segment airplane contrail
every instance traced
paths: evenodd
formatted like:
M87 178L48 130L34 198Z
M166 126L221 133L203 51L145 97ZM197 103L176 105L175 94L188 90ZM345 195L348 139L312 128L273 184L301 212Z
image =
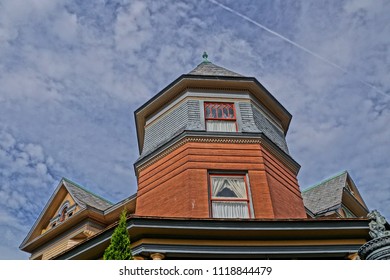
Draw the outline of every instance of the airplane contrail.
M270 33L276 36L294 46L309 54L326 63L336 68L344 73L349 73L346 69L340 66L326 58L316 53L297 43L278 33L270 29L256 21L244 15L239 12L228 7L214 0L207 0L210 2L239 17ZM355 78L360 82L376 91L376 92L389 97L389 94L386 93L377 88L373 85L363 80Z

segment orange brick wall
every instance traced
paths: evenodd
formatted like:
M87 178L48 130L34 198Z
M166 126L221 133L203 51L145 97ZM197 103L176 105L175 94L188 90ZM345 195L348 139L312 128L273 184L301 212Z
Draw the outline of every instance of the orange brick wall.
M179 217L210 218L209 203L208 172L222 170L235 172L240 171L248 172L253 206L256 218L267 218L282 217L286 212L284 208L288 209L287 213L291 214L295 217L301 216L302 210L306 218L302 201L296 201L296 197L301 198L296 178L284 170L278 172L278 168L283 169L277 161L273 159L271 154L263 150L260 144L197 143L186 143L163 158L144 169L139 171L138 180L137 205L135 214L143 216ZM294 197L290 202L298 205L284 205L275 200L279 197L285 201L292 192ZM283 186L274 181L273 177L283 181ZM270 186L277 189L271 191ZM294 210L298 213L290 213ZM271 175L266 172L272 172L272 177Z
M263 149L264 161L267 179L272 201L273 209L276 218L305 218L307 217L296 176L269 152L265 149Z
M249 181L255 218L273 218L275 217L268 183L266 173L264 170L248 170L249 177Z

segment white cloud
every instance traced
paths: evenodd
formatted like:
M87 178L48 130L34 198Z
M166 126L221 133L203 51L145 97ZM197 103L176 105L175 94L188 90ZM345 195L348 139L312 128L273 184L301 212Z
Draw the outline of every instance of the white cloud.
M152 35L151 29L150 14L147 3L142 1L133 1L127 6L119 10L115 26L115 44L116 50L121 51L126 53L130 52L140 51L146 41L150 39Z
M53 160L45 155L44 150L40 145L33 143L25 143L18 141L6 128L0 128L0 228L2 228L3 238L0 242L0 247L8 247L7 250L1 251L0 258L19 258L24 256L17 248L25 236L40 212L46 203L51 193L59 178L54 179L52 174L59 171L52 168L56 166Z

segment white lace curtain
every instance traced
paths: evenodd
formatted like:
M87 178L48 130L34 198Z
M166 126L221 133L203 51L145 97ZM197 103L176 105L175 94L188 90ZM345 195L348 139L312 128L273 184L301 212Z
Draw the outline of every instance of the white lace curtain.
M249 218L249 211L247 202L237 201L212 201L212 209L213 217L220 218ZM226 188L233 192L237 198L247 198L245 183L244 178L233 178L222 177L212 177L212 198L224 198L218 195L218 194Z
M218 193L220 193L223 189L227 188L233 192L236 196L238 198L247 198L244 178L236 178L222 177L217 176L219 177L212 177L212 196L214 197L218 197Z
M213 201L212 205L212 209L213 217L218 218L249 218L249 211L247 202L237 202L227 201L223 202L219 201Z
M208 131L212 131L231 132L236 132L236 125L235 121L229 121L211 120L207 120L206 123L206 130Z

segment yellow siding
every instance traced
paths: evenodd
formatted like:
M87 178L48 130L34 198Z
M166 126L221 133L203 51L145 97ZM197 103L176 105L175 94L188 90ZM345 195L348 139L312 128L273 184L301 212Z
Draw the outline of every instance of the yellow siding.
M62 242L58 243L55 245L49 248L43 254L43 255L42 259L45 260L49 259L54 256L67 249L68 247L68 240L63 240Z
M71 232L56 242L32 254L31 259L36 259L42 257L43 260L51 258L59 254L65 250L70 248L82 241L88 237L97 233L102 230L90 224L86 224L86 225L76 231Z

